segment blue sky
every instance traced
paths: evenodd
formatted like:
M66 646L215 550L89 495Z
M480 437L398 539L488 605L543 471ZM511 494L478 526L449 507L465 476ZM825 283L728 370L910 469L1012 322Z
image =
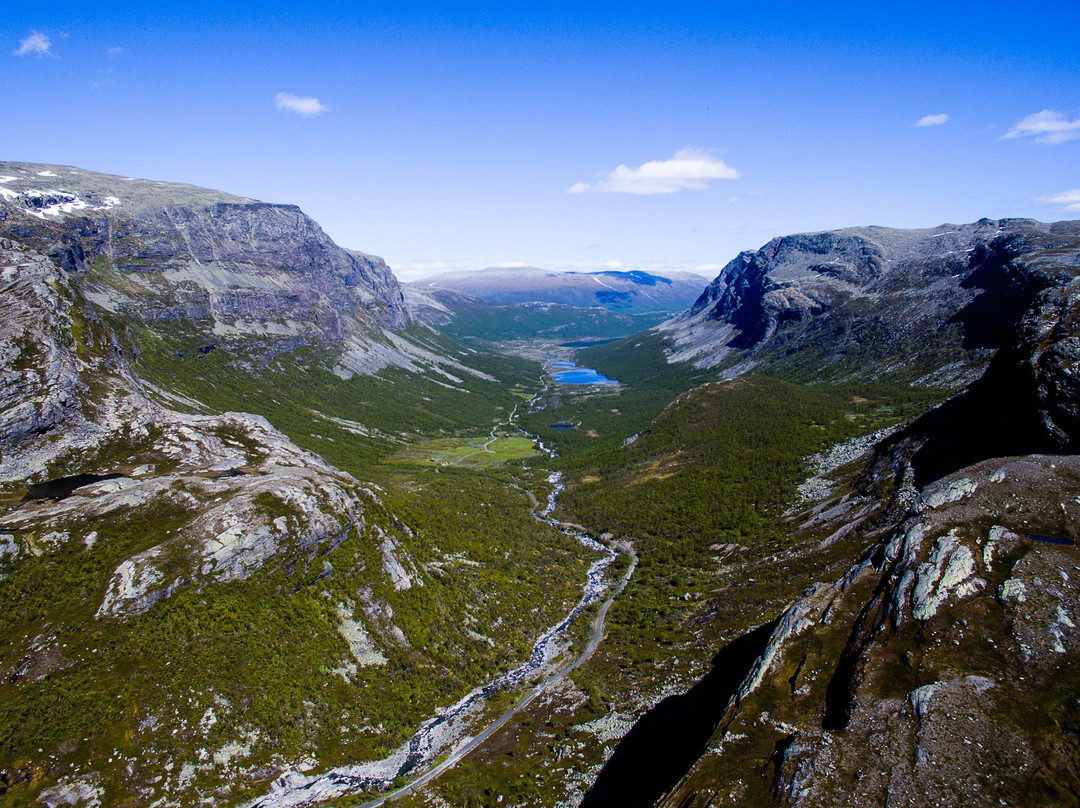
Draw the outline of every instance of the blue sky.
M544 4L240 3L191 1L180 7L142 3L8 4L0 12L1 157L197 184L269 201L297 203L342 245L384 256L405 280L436 271L521 263L555 269L611 267L695 270L710 277L739 251L786 233L860 225L925 226L990 217L1080 218L1080 40L1075 36L1078 2L907 3L880 9L865 3L552 3Z

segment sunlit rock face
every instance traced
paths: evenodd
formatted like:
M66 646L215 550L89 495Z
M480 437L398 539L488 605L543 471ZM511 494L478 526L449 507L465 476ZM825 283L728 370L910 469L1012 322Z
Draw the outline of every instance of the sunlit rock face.
M731 376L755 368L772 368L813 380L905 376L928 385L957 389L976 378L992 355L1009 338L1016 323L1042 291L1065 284L1080 270L1080 227L1074 221L1046 224L1027 219L983 220L975 223L914 230L867 227L775 238L757 252L743 252L729 263L688 310L657 329L672 339L669 359L725 369Z
M401 289L383 260L339 247L296 206L269 204L201 188L105 175L67 167L0 162L0 233L51 258L62 271L84 275L79 285L94 303L121 316L147 321L179 321L200 331L209 341L245 340L275 354L305 344L337 349L349 342L369 342L406 327Z

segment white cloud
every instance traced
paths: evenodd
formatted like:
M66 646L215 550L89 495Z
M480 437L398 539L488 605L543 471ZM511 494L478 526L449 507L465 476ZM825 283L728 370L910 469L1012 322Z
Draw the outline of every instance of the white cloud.
M16 56L32 55L39 57L54 55L51 50L52 44L48 36L36 31L32 31L30 35L20 41L20 47L13 52Z
M318 115L328 110L316 97L300 97L290 93L280 92L275 97L275 105L278 110L297 114L306 117Z
M758 191L754 191L743 194L732 196L725 200L725 204L732 205L740 203L752 198L762 197L763 192Z
M1035 142L1054 145L1080 138L1080 119L1069 121L1065 114L1054 110L1043 110L1026 117L1015 124L1001 139L1008 139L1024 137L1033 137Z
M116 47L111 47L106 50L107 55L111 57L117 57L123 53L123 48L118 46Z
M739 172L708 152L692 148L682 148L671 159L647 162L635 168L623 164L593 183L579 182L570 187L566 193L577 194L588 192L621 193L640 195L663 194L687 190L706 190L714 179L738 179Z
M948 114L943 113L941 114L933 114L924 116L917 121L913 126L920 127L931 127L945 124L949 118Z
M1080 188L1060 192L1053 194L1036 197L1035 202L1051 205L1064 205L1063 211L1080 212Z

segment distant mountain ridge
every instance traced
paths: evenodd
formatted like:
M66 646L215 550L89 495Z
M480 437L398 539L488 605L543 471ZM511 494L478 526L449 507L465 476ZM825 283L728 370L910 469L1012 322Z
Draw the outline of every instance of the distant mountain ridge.
M982 220L974 223L915 230L868 227L777 237L757 251L745 251L728 263L690 308L657 329L672 341L669 359L724 369L731 376L753 368L768 368L810 379L839 379L870 375L951 373L959 381L982 369L1041 290L1064 281L1063 271L1079 269L1080 222L1043 223L1028 219Z
M626 312L597 306L583 307L553 303L531 303L501 304L447 289L408 284L403 287L406 307L411 320L426 323L453 337L470 343L491 344L525 343L611 340L620 339L649 328L669 317L669 312Z
M537 303L552 303L581 307L602 307L610 310L631 313L655 311L678 311L691 304L700 294L705 282L701 276L686 272L648 272L640 270L608 270L589 272L554 272L532 267L490 268L473 272L445 273L410 285L422 289L443 289L462 293L500 304Z

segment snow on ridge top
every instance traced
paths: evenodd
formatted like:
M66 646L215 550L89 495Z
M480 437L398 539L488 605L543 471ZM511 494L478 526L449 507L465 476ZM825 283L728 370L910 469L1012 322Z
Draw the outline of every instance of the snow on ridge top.
M15 176L6 175L4 176L0 176L0 183L5 183L13 181L19 178Z
M21 197L27 200L35 200L30 207L22 207L23 212L43 220L50 215L58 217L62 214L87 209L95 211L105 211L122 204L120 199L114 196L103 197L101 205L91 205L74 193L57 189L29 189L19 192L6 188L0 188L0 195L4 200L13 202Z
M43 198L50 201L47 205L37 208L23 208L24 212L44 220L47 215L53 215L58 216L62 213L70 213L76 210L80 210L90 207L87 203L74 194L68 192L54 191L26 190L25 195L32 198Z
M47 177L58 177L59 175L47 169L36 173L38 176Z

